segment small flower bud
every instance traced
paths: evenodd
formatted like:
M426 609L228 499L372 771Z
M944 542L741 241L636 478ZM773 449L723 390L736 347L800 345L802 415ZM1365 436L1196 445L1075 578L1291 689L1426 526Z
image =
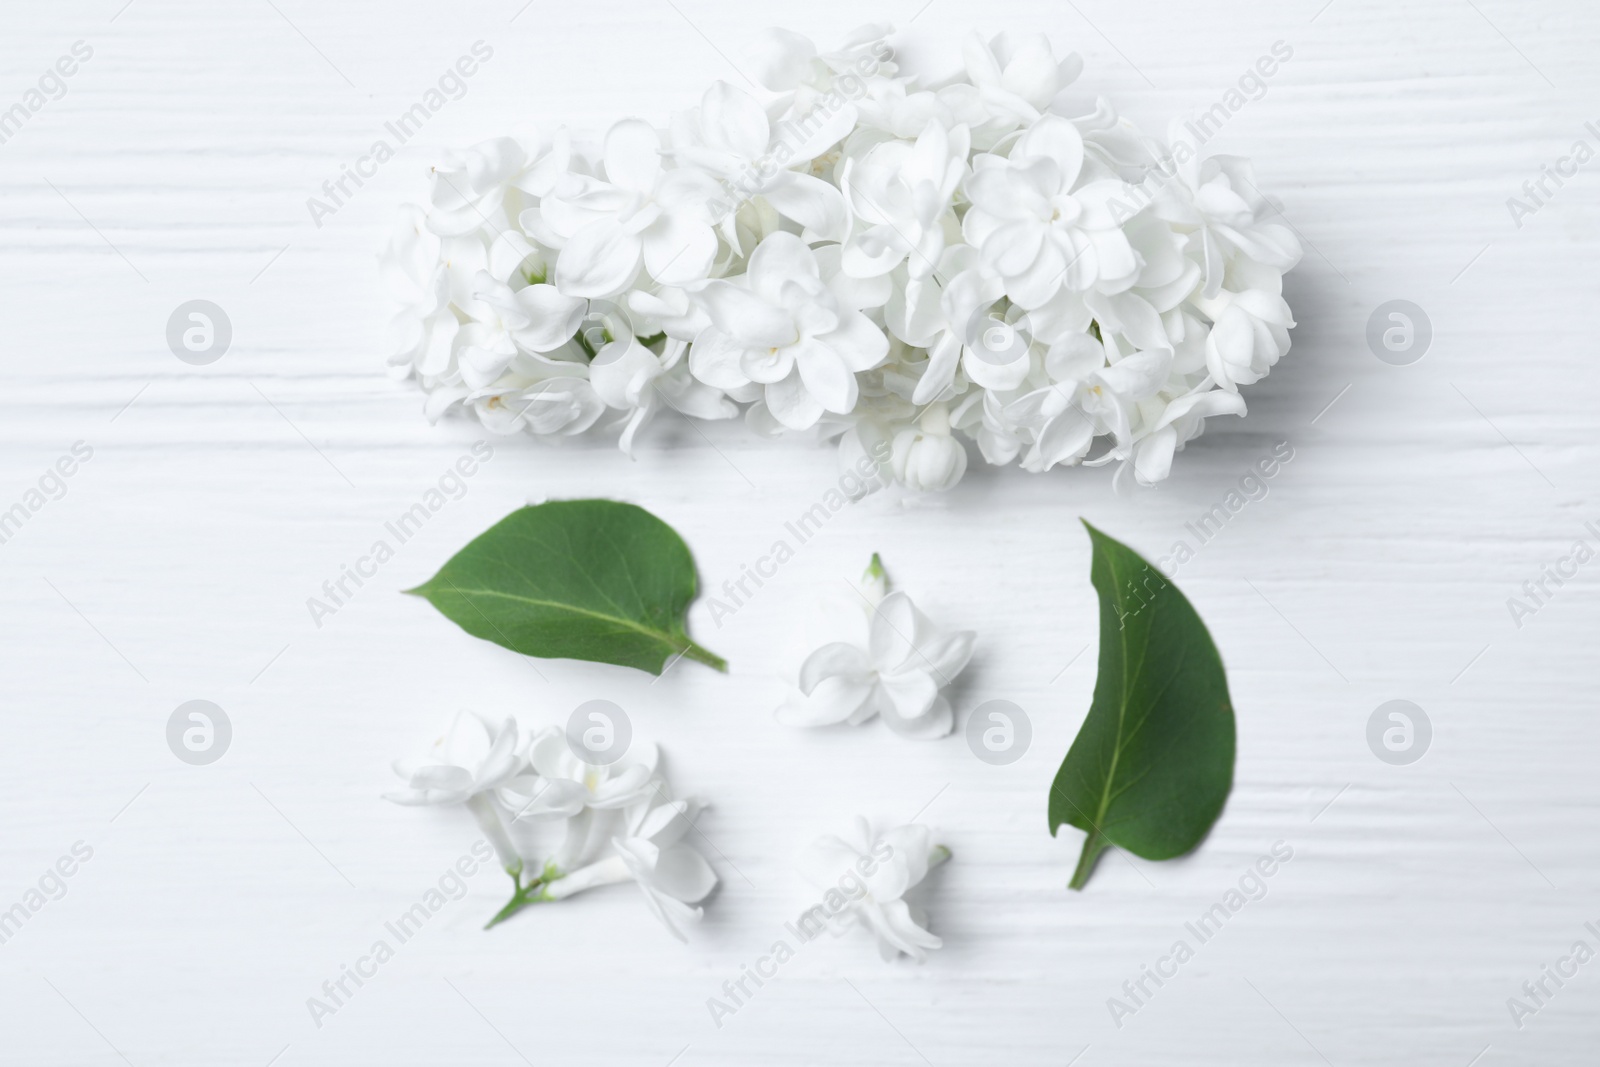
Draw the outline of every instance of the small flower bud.
M929 408L917 427L901 430L894 438L892 464L896 481L915 491L945 491L959 482L967 467L967 454L961 443L951 436L948 410L944 404L936 404Z

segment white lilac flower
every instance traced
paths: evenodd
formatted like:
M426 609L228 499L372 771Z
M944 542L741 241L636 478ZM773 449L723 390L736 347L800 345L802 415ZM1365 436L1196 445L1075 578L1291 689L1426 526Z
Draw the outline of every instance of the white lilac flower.
M704 909L692 906L707 897L718 881L707 860L683 840L704 806L694 798L670 801L659 795L644 798L621 814L615 835L607 839L608 851L604 857L567 874L547 880L537 900L557 901L593 888L630 881L637 883L651 912L679 941L686 940L681 928L699 921Z
M423 390L428 419L461 412L496 433L524 432L552 442L591 432L610 434L631 456L647 423L666 406L696 421L739 416L754 433L811 432L852 465L870 450L893 481L915 493L948 490L965 474L969 441L987 462L1042 472L1060 466L1118 464L1114 485L1151 484L1169 476L1175 455L1215 416L1244 414L1240 390L1263 378L1288 350L1294 321L1282 287L1302 248L1241 157L1200 155L1173 126L1166 142L1143 133L1102 98L1078 93L1079 57L1059 58L1042 35L970 37L952 65L935 71L933 52L906 48L903 67L889 26L864 26L831 52L790 31L771 31L750 55L757 91L718 81L664 127L628 118L597 138L558 129L530 140L492 139L446 157L433 169L425 205L404 208L379 266L396 306L390 323L389 370Z
M782 425L799 430L815 425L825 412L848 414L854 409L859 390L855 374L878 365L888 352L888 340L866 315L842 303L822 279L816 256L802 240L789 233L775 233L763 240L751 255L747 273L738 279L711 280L697 293L713 325L699 334L690 352L690 367L695 376L718 389L733 390L755 383L763 386L767 408Z
M678 940L687 940L679 927L701 920L703 908L691 906L704 899L717 884L717 876L702 855L683 841L704 806L692 798L657 803L649 797L629 810L625 831L611 842L621 863L640 888L651 911Z
M473 299L463 309L472 319L461 327L457 344L462 378L470 388L481 388L499 379L519 353L544 354L563 346L575 333L588 303L584 299L566 296L550 284L532 284L515 290L482 270L475 277Z
M844 245L843 269L855 277L877 277L907 262L909 281L920 282L933 274L944 251L947 234L957 230L951 202L966 172L971 142L965 125L948 128L937 120L930 120L914 142L891 140L879 142L844 164L840 181L857 222Z
M1214 298L1197 297L1193 301L1197 309L1213 317L1214 322L1206 341L1206 365L1214 381L1224 389L1237 392L1237 386L1252 384L1265 376L1289 346L1288 329L1294 325L1290 309L1279 293L1265 288L1254 288L1236 292L1224 289Z
M428 226L434 233L444 236L461 236L478 230L489 216L500 211L512 184L523 172L528 157L521 145L511 138L500 138L481 143L463 151L447 153L432 169Z
M436 806L464 804L470 809L508 871L521 871L521 861L510 842L492 793L515 778L526 760L519 748L517 723L510 716L495 724L467 710L457 714L448 732L436 740L428 756L419 760L396 761L394 771L407 783L405 789L385 795L387 799L403 805Z
M427 227L425 211L410 204L400 212L388 247L379 262L383 279L397 307L390 324L391 355L389 361L391 372L402 378L415 374L425 382L447 376L454 370L454 341L460 322L450 308L451 281L449 269L442 258L447 255L444 242Z
M798 863L803 878L825 892L821 907L835 925L858 925L873 935L882 958L888 962L902 953L922 962L929 951L942 947L942 940L928 931L925 917L903 899L907 892L923 881L929 870L951 858L949 849L933 843L930 829L913 823L874 835L867 819L858 817L848 835L822 837L803 850Z
M1132 474L1140 484L1150 485L1165 479L1169 472L1174 452L1201 432L1206 418L1222 414L1245 415L1245 401L1237 393L1222 390L1189 393L1158 406L1161 410L1149 420L1149 428L1134 446L1132 457Z
M1042 34L1013 35L1000 34L987 43L975 34L964 45L963 59L969 77L985 101L1016 116L1019 122L1033 121L1049 107L1059 93L1079 77L1083 61L1075 53L1057 61L1049 42Z
M590 365L590 380L597 395L610 407L628 412L618 445L631 456L636 435L663 405L690 417L709 420L733 418L739 411L723 392L699 381L690 374L685 358L688 343L674 337L663 341L663 352L658 354L635 337L629 336L601 347Z
M747 93L721 80L706 91L700 106L675 118L673 126L673 153L680 163L702 168L722 183L727 208L735 207L740 200L759 196L779 214L798 223L813 241L839 241L848 230L844 200L838 188L822 179L792 168L810 163L810 157L798 157L795 146L783 141L773 142L770 122L760 103ZM733 230L737 217L728 210L722 220L731 245L738 243Z
M1153 180L1157 213L1189 241L1191 254L1204 271L1203 294L1214 297L1221 288L1228 262L1242 257L1282 272L1291 268L1303 253L1295 233L1285 224L1264 218L1268 203L1256 185L1250 161L1234 156L1186 156L1182 162L1173 159L1171 180Z
M854 31L838 50L821 54L811 40L791 31L773 28L760 39L752 57L757 79L767 89L777 93L778 126L797 134L796 155L809 161L850 134L858 119L857 102L865 93L866 83L873 78L891 78L896 73L884 40L892 30L891 26L867 24Z
M953 710L941 691L967 666L976 636L972 631L950 631L937 626L918 609L905 592L888 592L877 603L867 594L850 601L828 601L823 606L827 625L836 636L811 652L801 665L797 684L777 710L778 720L788 725L810 727L847 723L860 726L879 714L893 731L916 739L945 737L953 728ZM886 590L881 564L875 555L867 579Z
M534 764L552 770L552 777L540 776L537 782L521 779L501 795L513 805L528 791L532 795L524 807L541 809L527 818L566 817L566 838L546 864L536 901L558 901L592 888L631 880L638 885L650 910L677 939L685 940L681 927L699 921L703 909L691 906L707 896L718 880L707 860L684 839L705 806L694 798L669 801L664 780L654 775L655 747L618 769L592 767L555 751L556 744L565 749L565 737L557 732L543 736L535 746ZM563 776L580 773L579 780Z
M552 726L535 735L528 750L527 772L501 784L499 795L515 819L540 820L556 816L571 817L585 809L616 810L632 805L653 793L651 783L657 764L657 747L647 742L638 743L626 757L608 765L590 765L574 754L563 731Z
M693 798L671 800L654 745L637 740L624 756L604 766L587 763L573 752L562 729L550 727L533 734L525 752L518 745L518 727L512 718L495 724L464 711L425 760L395 764L407 787L387 798L407 805L467 805L494 846L515 887L510 901L490 920L490 927L531 905L562 900L590 888L631 881L638 885L650 910L678 940L685 939L681 928L701 918L701 902L717 884L716 874L687 838L704 804ZM534 830L552 825L561 829L561 843L540 857L531 845Z
M1042 472L1058 464L1075 464L1083 459L1097 435L1108 434L1124 449L1132 443L1131 408L1138 401L1154 394L1166 377L1171 354L1162 349L1137 352L1114 363L1108 361L1105 346L1086 335L1076 335L1048 350L1043 365L1048 383L1023 394L1002 408L1002 419L1009 433L1029 447L1019 463L1027 471Z
M706 278L718 250L711 205L720 190L709 174L694 168L664 169L660 136L648 123L633 118L615 124L605 137L602 178L568 173L539 206L543 221L564 240L556 266L556 284L564 294L581 297L610 297L622 292L634 282L642 266L655 281L673 286Z
M405 789L385 795L393 802L409 805L446 805L466 802L471 797L497 789L517 774L525 761L518 747L518 728L515 720L508 717L495 724L471 711L460 711L447 731L436 740L428 755L422 758L395 761L394 770L406 783Z
M540 438L557 439L582 433L594 425L606 411L606 406L580 367L551 361L526 360L532 373L512 372L481 389L463 393L462 400L473 408L482 424L493 432L507 434L525 431Z
M1086 157L1082 135L1070 120L1047 114L1024 132L1004 158L993 154L978 157L966 189L973 205L962 222L965 239L981 250L985 262L1004 279L1008 297L1027 310L1045 305L1061 289L1119 292L1131 286L1141 267L1122 225L1135 213L1136 197L1128 184L1115 176L1097 174Z

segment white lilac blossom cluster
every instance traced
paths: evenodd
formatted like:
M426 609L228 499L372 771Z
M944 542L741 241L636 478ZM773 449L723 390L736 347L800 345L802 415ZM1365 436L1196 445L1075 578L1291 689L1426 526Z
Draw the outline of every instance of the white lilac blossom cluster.
M426 758L394 764L406 787L387 798L403 805L465 805L473 814L514 884L512 899L488 923L492 926L531 904L561 900L587 888L629 881L636 883L652 913L680 940L686 939L681 928L700 919L703 909L693 906L712 891L718 879L705 858L683 841L703 805L693 798L670 800L654 745L636 741L624 757L603 767L585 763L573 753L562 730L549 727L521 741L515 719L492 722L463 710ZM524 844L530 830L554 822L564 829L561 842L541 864Z
M949 631L933 623L903 591L890 592L887 574L875 553L858 586L849 594L818 597L818 624L806 634L811 650L800 665L797 679L775 714L782 724L800 727L819 727L839 724L862 725L880 716L893 732L915 739L931 740L947 736L954 727L954 712L943 692L970 661L976 637L973 631Z
M1149 485L1168 476L1173 456L1213 415L1245 413L1239 387L1261 379L1288 348L1292 319L1281 281L1302 253L1294 233L1271 215L1245 159L1197 157L1187 143L1147 137L1103 100L1077 94L1078 56L1058 60L1043 36L970 39L959 75L934 76L905 68L885 41L890 27L866 26L831 53L790 32L771 30L754 62L762 97L720 81L664 129L630 117L592 141L560 128L536 140L495 139L444 159L433 171L429 204L405 208L382 265L398 302L390 367L426 390L428 417L467 407L491 430L557 439L611 426L630 455L641 427L664 406L696 419L744 418L759 433L798 431L838 440L847 465L879 441L891 444L893 478L914 490L948 489L967 469L966 436L988 462L1043 472L1057 465L1119 463L1118 478Z

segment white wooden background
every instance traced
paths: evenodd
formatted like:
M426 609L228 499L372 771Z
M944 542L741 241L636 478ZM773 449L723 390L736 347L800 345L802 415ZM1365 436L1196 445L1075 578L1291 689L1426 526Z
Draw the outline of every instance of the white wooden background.
M652 0L353 3L6 2L0 106L9 106L78 39L95 55L0 151L0 278L6 339L0 395L0 510L80 439L94 456L0 551L6 740L0 747L0 909L17 902L79 840L94 855L0 951L0 1061L78 1065L548 1064L1557 1065L1595 1063L1600 963L1591 962L1518 1030L1505 1004L1600 919L1594 563L1518 630L1505 603L1600 516L1595 410L1600 161L1583 170L1519 230L1504 203L1597 120L1599 9L1578 0L1350 0L805 3ZM616 668L525 660L465 636L420 601L398 596L489 523L529 499L605 494L641 502L682 531L713 587L755 558L834 478L830 453L660 425L635 463L604 445L553 450L514 440L336 616L315 629L304 600L355 558L478 436L468 424L426 425L418 396L381 375L384 306L373 265L393 212L441 149L556 119L593 127L630 113L662 118L734 68L758 28L780 21L829 42L865 19L910 20L936 40L983 28L1042 29L1087 59L1086 79L1150 126L1212 103L1277 40L1295 55L1212 145L1251 156L1309 249L1288 290L1299 320L1293 353L1250 396L1248 420L1217 423L1159 490L1118 498L1105 471L973 471L955 493L916 501L882 495L842 513L720 631L696 608L695 632L734 664L729 678L683 663L658 683ZM465 813L404 810L382 802L391 758L416 750L458 706L553 723L592 696L617 700L666 749L674 785L713 801L701 826L723 883L687 947L669 939L625 886L479 930L507 887L487 871L319 1030L305 1004L475 840ZM1156 557L1280 439L1296 457L1178 576L1222 647L1240 720L1236 789L1213 835L1193 857L1160 865L1107 855L1086 893L1066 891L1079 835L1045 832L1046 788L1089 703L1096 622L1080 515ZM783 635L812 588L856 574L874 549L932 613L982 634L957 703L1011 698L1033 717L1033 749L1013 767L980 764L960 739L905 744L882 729L798 735L773 723ZM956 854L924 898L947 945L925 965L885 965L859 940L812 944L720 1031L704 1006L806 901L793 852L858 812L900 821L923 809ZM304 203L479 38L495 57L395 160L319 230ZM1134 1017L1115 1027L1105 1005L1279 839L1295 859ZM1370 311L1395 297L1421 304L1436 330L1431 352L1408 368L1380 364L1363 341ZM172 308L196 297L224 306L236 333L225 359L197 369L172 358L163 335ZM180 764L163 740L171 710L195 697L221 704L235 725L230 751L208 768ZM1421 704L1435 727L1431 751L1408 768L1380 763L1364 742L1368 715L1394 697Z

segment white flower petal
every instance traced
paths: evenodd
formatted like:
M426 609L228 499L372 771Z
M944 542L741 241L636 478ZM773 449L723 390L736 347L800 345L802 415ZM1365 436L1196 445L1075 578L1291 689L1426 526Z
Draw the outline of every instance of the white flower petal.
M848 229L848 215L843 197L835 186L818 178L786 170L762 188L762 194L779 213L805 226L809 239L820 241L843 241Z
M513 336L519 346L529 351L543 353L552 351L571 338L576 331L586 308L586 301L579 297L565 295L555 286L547 284L534 284L516 292L515 299L516 305L528 319L528 325L514 332Z
M889 339L866 315L858 311L843 310L835 329L818 337L819 341L831 349L849 370L859 372L872 369L880 364L889 353Z
M795 32L774 27L766 30L752 46L750 60L755 79L768 90L783 91L796 88L817 53L815 45L807 38Z
M631 335L601 347L590 364L590 381L595 391L608 406L621 409L628 409L642 404L643 396L652 381L662 373L660 362L653 352Z
M604 157L607 181L639 193L651 193L661 172L660 139L655 130L646 122L636 119L627 119L614 124L605 136Z
M924 618L904 591L893 591L877 607L871 620L870 653L871 661L879 671L894 670L906 665L914 650L919 622Z
M901 671L879 674L879 685L887 700L887 706L882 710L887 721L892 719L901 723L906 723L921 719L933 708L941 682L936 675L924 670L910 669Z
M657 862L653 886L673 899L692 904L702 899L711 892L718 880L714 870L701 854L688 846L679 845L662 849Z
M770 132L768 118L758 102L749 93L719 79L702 97L699 117L703 129L714 135L717 146L746 159L754 159L766 151Z
M858 385L854 375L839 352L823 339L804 340L789 349L800 378L806 390L825 410L840 414L848 414L855 406L858 395ZM849 339L844 339L844 345L850 345Z
M614 220L604 219L588 225L573 235L560 252L556 265L556 284L560 291L570 296L603 297L614 295L626 288L638 273L642 248L640 238L627 232Z
M689 366L695 377L708 385L719 389L732 390L749 384L750 380L743 370L743 361L750 348L713 326L702 332L689 350Z
M710 224L682 215L665 215L642 234L644 263L651 276L664 285L682 285L704 279L711 267L716 253L718 239Z
M820 680L807 692L799 691L791 692L777 710L776 717L782 725L800 727L814 727L831 725L852 720L858 713L873 705L869 704L876 688L872 681L844 676L830 676Z
M954 712L945 696L941 695L936 697L927 710L917 718L904 718L894 706L886 706L882 713L885 724L896 733L914 740L935 740L949 735L954 730Z
M781 381L767 385L764 394L767 406L774 418L791 430L806 430L817 424L824 412L823 405L807 389L801 379L799 372L795 370Z
M697 299L704 307L714 325L729 338L734 338L748 347L771 347L789 345L797 339L798 331L793 319L784 309L775 306L743 287L724 280L713 280L698 292Z
M778 232L765 237L751 255L748 267L748 274L752 289L767 299L774 299L786 284L796 279L819 278L819 268L814 255L802 239L790 233Z
M1084 157L1084 144L1082 136L1073 121L1054 115L1048 115L1043 117L1019 138L1013 150L1013 158L1039 158L1052 160L1060 170L1062 186L1070 187L1075 181L1082 166Z
M801 666L799 680L802 691L810 693L824 678L841 677L857 681L870 681L873 673L872 665L863 649L841 641L836 641L824 645L810 654Z
M881 905L871 913L870 923L882 947L888 947L911 956L918 961L925 959L927 951L943 947L941 939L918 926L911 917L909 905L902 900L894 900Z

